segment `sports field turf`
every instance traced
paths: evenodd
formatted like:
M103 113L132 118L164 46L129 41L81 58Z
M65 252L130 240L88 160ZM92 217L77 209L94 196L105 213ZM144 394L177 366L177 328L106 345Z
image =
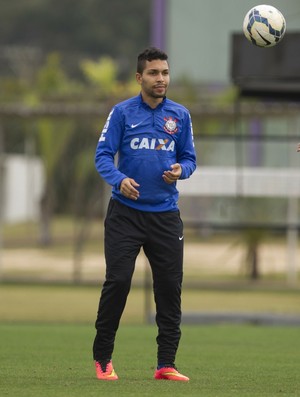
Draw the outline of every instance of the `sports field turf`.
M182 326L183 334L177 359L178 370L192 378L189 383L158 381L152 379L156 362L156 326L143 324L143 294L136 290L132 290L118 335L114 357L114 365L120 379L115 382L98 381L95 376L91 351L94 334L93 324L100 288L75 286L9 285L2 284L0 290L0 397L44 397L135 396L139 397L150 396L197 396L212 397L227 396L256 397L273 396L300 397L300 328L287 326L231 325L227 324ZM243 309L294 313L299 315L299 291L197 291L186 291L185 305L188 309L225 310L239 310Z
M91 355L91 346L94 333L92 325L18 324L0 324L1 357L0 396L39 397L48 397L129 396L203 396L207 397L230 396L252 397L277 396L300 397L300 348L299 327L261 327L246 325L184 326L182 340L177 362L179 369L192 378L188 384L175 382L153 380L156 350L155 343L156 330L154 326L132 325L123 325L119 331L114 357L114 363L120 379L115 382L105 382L96 380Z

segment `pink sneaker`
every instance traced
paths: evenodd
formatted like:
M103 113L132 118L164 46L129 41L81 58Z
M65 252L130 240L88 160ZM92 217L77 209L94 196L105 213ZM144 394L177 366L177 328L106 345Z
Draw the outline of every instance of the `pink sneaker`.
M106 381L118 380L118 377L114 370L112 363L112 361L110 361L104 364L104 365L97 361L95 361L96 375L99 380L108 380Z
M155 371L154 378L160 380L167 380L178 381L182 381L186 382L190 380L188 377L179 373L176 368L172 367L165 367L158 369Z

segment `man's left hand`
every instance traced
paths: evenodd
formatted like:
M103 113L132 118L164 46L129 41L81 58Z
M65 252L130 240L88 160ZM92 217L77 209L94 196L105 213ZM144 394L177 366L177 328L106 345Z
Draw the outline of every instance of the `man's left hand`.
M177 181L180 177L182 173L182 169L180 164L178 163L176 163L171 165L171 170L164 171L163 175L162 176L165 182L169 184L171 184Z

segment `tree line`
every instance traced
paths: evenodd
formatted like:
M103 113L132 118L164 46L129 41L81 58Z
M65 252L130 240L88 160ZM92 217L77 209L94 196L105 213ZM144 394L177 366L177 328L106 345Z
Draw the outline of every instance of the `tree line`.
M2 0L0 18L0 51L3 75L3 62L25 62L23 49L32 48L31 54L25 54L29 60L38 62L40 57L52 52L59 52L67 71L74 75L79 72L76 65L78 58L98 58L105 55L113 58L121 65L120 72L122 77L127 76L138 51L149 44L149 35L151 19L151 0L85 0L84 2L68 0L28 0L24 1L14 0L6 1Z

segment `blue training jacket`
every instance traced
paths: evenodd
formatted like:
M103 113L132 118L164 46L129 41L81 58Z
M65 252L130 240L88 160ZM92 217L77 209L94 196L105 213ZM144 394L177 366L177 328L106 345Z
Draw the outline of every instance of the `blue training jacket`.
M96 151L95 160L96 169L104 180L112 186L112 197L130 207L143 211L153 212L174 211L178 209L178 191L176 187L176 183L168 184L162 178L163 172L170 169L170 165L179 162L183 170L180 179L189 178L196 168L196 159L193 140L193 134L191 118L188 110L183 106L166 98L154 109L150 107L143 101L142 96L138 95L114 106L109 115L100 136ZM137 188L141 194L137 200L131 200L122 195L119 189L122 180L127 177L132 178L141 186ZM115 157L117 153L117 165L115 165Z

